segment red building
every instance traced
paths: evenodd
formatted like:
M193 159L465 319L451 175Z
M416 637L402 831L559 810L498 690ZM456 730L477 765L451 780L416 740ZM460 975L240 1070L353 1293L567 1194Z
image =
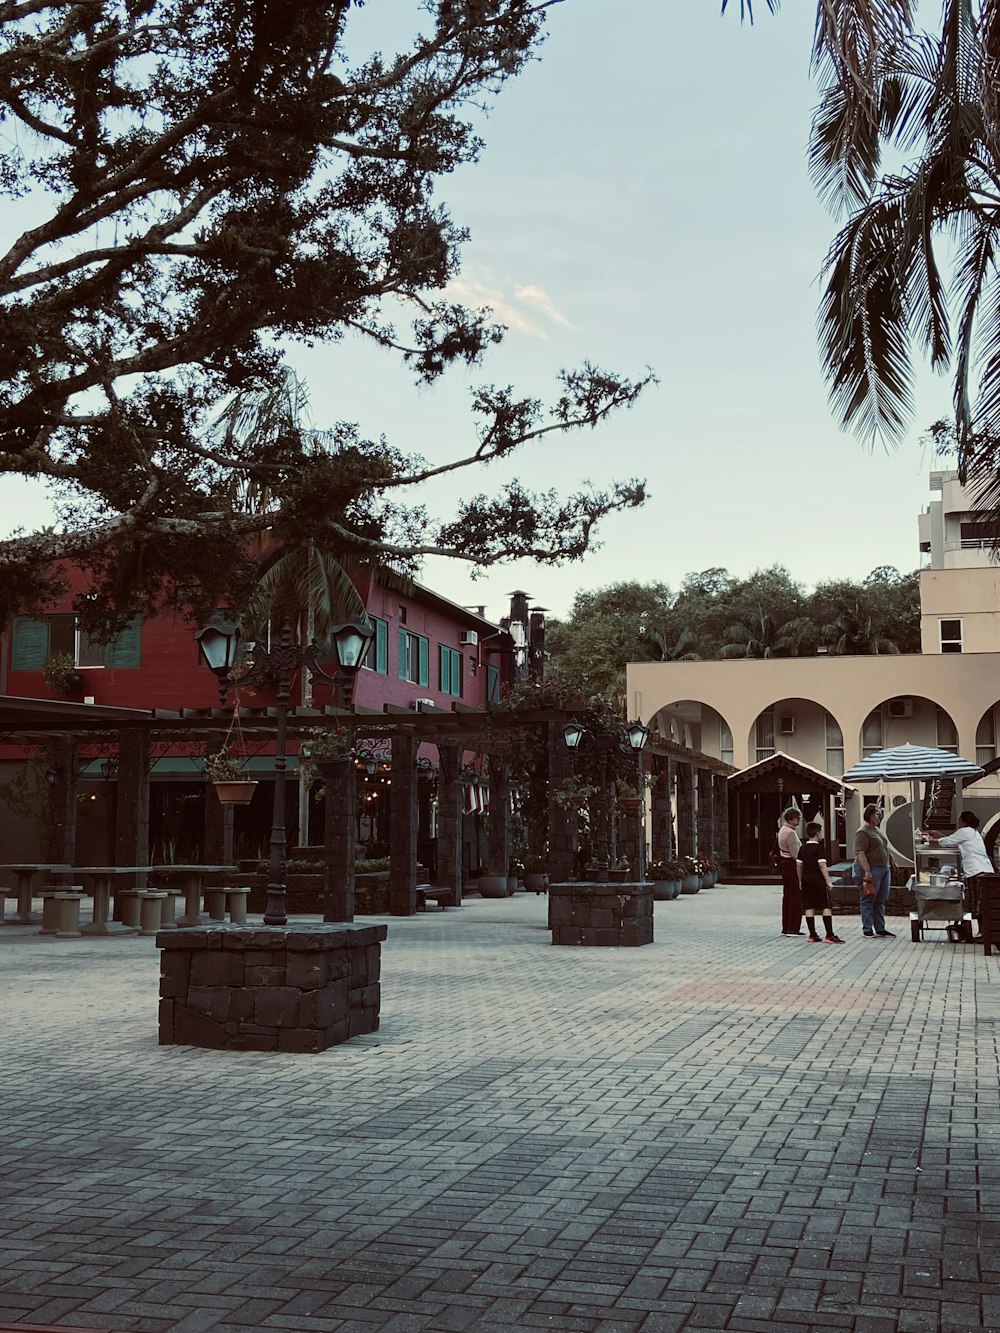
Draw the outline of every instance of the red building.
M202 662L194 634L197 627L171 611L132 624L110 644L95 644L76 625L70 602L82 583L71 575L71 586L63 601L39 617L19 617L4 631L0 656L0 694L24 698L67 698L96 705L182 711L217 707L217 680ZM504 691L514 668L514 640L501 626L418 585L407 595L384 588L367 572L356 582L376 631L365 664L355 679L354 704L362 709L418 708L425 702L444 709L483 710ZM189 860L205 852L206 792L198 743L155 746L150 770L146 844L152 860ZM114 747L109 742L104 755L81 745L78 763L76 858L96 863L112 859L117 797ZM379 856L386 850L392 748L384 737L370 741L358 732L359 749L371 753L361 780L359 836L364 849ZM251 807L236 812L234 855L264 855L270 821L273 747L265 744L249 755L245 768L260 781ZM5 805L0 805L7 860L38 855L38 832ZM293 781L287 820L290 846L318 841L317 812ZM0 779L10 779L31 755L10 743L0 748ZM273 703L273 696L244 690L229 702L250 709ZM432 783L436 750L422 747L428 784ZM300 678L293 687L292 705L309 701ZM425 818L421 852L431 846L433 818ZM51 667L57 658L67 670L61 690ZM296 769L295 743L288 768Z

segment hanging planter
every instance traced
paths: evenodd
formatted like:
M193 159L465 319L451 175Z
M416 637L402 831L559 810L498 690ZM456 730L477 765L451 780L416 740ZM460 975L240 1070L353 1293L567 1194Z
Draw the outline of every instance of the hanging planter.
M213 786L219 799L222 804L239 805L247 805L251 802L254 790L258 784L256 780L239 780L237 781L213 781Z
M627 813L637 813L643 809L643 801L641 797L620 797L618 802L621 810Z

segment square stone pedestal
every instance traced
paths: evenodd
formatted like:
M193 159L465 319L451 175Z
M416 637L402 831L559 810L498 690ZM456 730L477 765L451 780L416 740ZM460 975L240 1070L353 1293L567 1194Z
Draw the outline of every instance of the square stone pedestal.
M571 883L549 886L548 919L553 945L615 946L639 946L653 943L653 883L612 884L602 883Z
M380 950L387 933L386 924L297 924L276 927L215 924L159 933L155 941L161 952L159 1042L220 1049L318 1052L360 1034L378 1030L380 1009Z

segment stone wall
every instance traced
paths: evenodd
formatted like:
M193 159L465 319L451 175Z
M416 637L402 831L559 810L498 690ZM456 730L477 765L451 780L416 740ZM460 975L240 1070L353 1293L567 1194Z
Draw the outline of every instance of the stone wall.
M637 946L653 943L653 884L617 884L576 883L549 886L548 920L553 945L622 946Z
M282 927L216 925L161 932L155 939L161 951L159 1043L215 1048L316 1052L378 1028L380 1005L380 950L387 926L354 924L318 925L290 923Z
M286 910L289 915L323 914L323 878L321 873L293 873L286 876ZM389 910L389 871L355 875L355 915L386 915ZM267 874L257 872L241 875L238 880L251 888L248 904L248 911L263 912L266 899Z

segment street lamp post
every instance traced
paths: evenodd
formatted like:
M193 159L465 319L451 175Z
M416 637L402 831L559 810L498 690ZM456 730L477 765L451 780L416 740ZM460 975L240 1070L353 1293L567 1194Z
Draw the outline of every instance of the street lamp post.
M586 738L595 746L598 762L599 810L596 847L597 869L596 882L609 882L609 833L610 813L607 777L608 755L614 749L627 752L618 738L605 731L596 732L572 719L563 729L564 743L575 752ZM644 785L641 753L649 734L649 729L636 720L626 728L627 748L636 754L639 776L639 791ZM637 868L640 880L644 878L644 835L641 814L637 817L639 823Z
M265 925L283 925L287 924L285 873L287 859L285 817L287 754L287 720L293 675L305 666L312 681L323 680L334 684L341 707L349 707L354 676L361 665L374 632L370 625L350 622L333 628L331 635L337 655L338 670L331 676L319 665L317 644L311 643L304 648L296 641L290 623L284 626L280 638L269 646L256 641L252 648L252 667L243 679L249 684L259 683L272 673L276 674L276 726L274 797L269 851L267 897L263 920ZM220 702L224 706L232 669L238 653L239 631L237 625L214 616L211 622L195 636L207 664L219 680Z

